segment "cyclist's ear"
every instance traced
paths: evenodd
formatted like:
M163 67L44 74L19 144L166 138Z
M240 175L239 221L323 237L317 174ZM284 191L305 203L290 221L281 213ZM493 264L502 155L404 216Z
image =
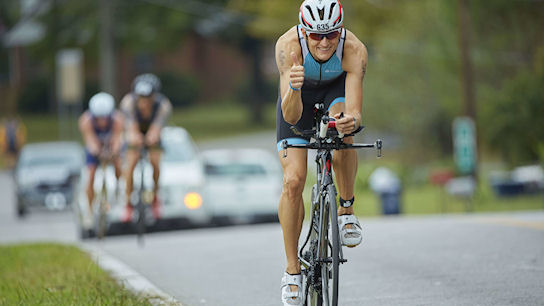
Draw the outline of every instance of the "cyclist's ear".
M291 52L291 57L293 64L293 66L299 66L300 64L299 59L298 61L298 57L295 52Z

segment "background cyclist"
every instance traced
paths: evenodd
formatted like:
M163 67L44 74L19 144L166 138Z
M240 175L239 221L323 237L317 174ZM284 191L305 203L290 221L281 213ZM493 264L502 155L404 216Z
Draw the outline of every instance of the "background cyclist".
M160 203L157 194L159 183L161 151L160 134L163 127L173 107L167 97L160 93L161 84L159 78L150 73L137 76L133 82L132 87L132 92L128 93L121 101L121 109L125 115L126 125L126 135L128 144L128 148L126 156L126 172L124 176L126 181L126 197L127 201L126 210L123 218L123 222L129 222L132 218L132 206L129 199L133 189L133 172L138 162L141 148L145 146L148 150L149 159L153 169L154 190L154 195L152 205L152 212L155 218L160 218Z
M101 92L94 95L89 102L89 109L82 114L79 119L79 128L85 144L86 152L86 162L89 174L89 178L86 188L89 206L92 209L94 194L94 179L97 167L99 163L99 159L111 160L115 168L115 173L117 180L121 174L121 164L119 155L121 147L121 136L123 128L123 118L121 114L115 110L115 104L113 96L105 92Z
M340 132L349 133L357 129L361 122L362 96L362 85L367 63L367 50L361 41L351 32L343 28L344 13L339 0L307 0L302 3L299 13L300 24L291 28L279 38L276 44L276 61L280 74L280 89L277 106L277 139L279 152L281 141L285 139L290 143L308 143L308 140L294 134L289 127L294 124L301 130L311 129L313 125L313 106L318 101L323 101L330 112L337 120L337 128ZM304 214L302 194L305 183L307 170L307 150L289 149L287 158L280 151L280 159L284 175L282 192L279 205L279 217L283 232L287 266L282 281L282 302L286 305L301 305L302 299L300 264L297 254L299 240ZM361 228L357 219L353 214L354 195L353 190L357 166L357 153L353 150L334 151L333 164L338 185L341 205L338 209L341 243L351 247L358 245L362 241ZM344 142L352 143L353 139L349 136ZM340 118L341 111L345 115Z

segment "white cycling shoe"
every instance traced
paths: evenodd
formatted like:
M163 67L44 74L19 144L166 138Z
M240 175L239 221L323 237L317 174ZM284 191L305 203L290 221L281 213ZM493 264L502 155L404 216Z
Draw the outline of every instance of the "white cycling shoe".
M292 275L284 272L281 283L281 289L283 306L293 306L302 305L302 274ZM291 291L291 285L297 286L298 290L294 291Z
M359 245L362 241L362 228L356 216L352 215L342 215L338 217L338 223L340 235L340 240L343 246L352 247ZM351 228L347 228L346 225L351 225Z

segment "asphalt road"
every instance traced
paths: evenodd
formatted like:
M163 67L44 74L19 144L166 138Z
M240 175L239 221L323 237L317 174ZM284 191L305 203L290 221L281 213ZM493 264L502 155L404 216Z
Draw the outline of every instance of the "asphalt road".
M361 219L364 229L364 243L355 249L345 249L346 264L341 266L340 283L341 296L340 305L544 305L544 211L512 213L380 218ZM279 224L268 224L197 229L147 234L144 247L139 247L134 236L109 237L103 241L79 242L72 214L68 212L56 213L34 212L21 221L15 217L12 181L5 171L0 176L0 244L33 241L59 241L69 243L82 243L99 248L122 261L145 276L154 284L186 305L279 305L280 290L279 285L284 265L282 236Z

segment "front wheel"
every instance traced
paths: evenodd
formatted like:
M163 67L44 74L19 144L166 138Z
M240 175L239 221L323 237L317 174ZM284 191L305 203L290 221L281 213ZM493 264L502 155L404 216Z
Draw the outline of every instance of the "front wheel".
M329 300L329 305L335 306L338 305L339 277L340 249L339 233L337 213L336 196L335 186L331 185L327 187L326 205L328 207L330 219L330 229L328 238L331 248L327 248L330 252L330 262L322 267L323 271L322 270L323 279L328 279L328 287L324 281L324 290L327 290L327 296Z

